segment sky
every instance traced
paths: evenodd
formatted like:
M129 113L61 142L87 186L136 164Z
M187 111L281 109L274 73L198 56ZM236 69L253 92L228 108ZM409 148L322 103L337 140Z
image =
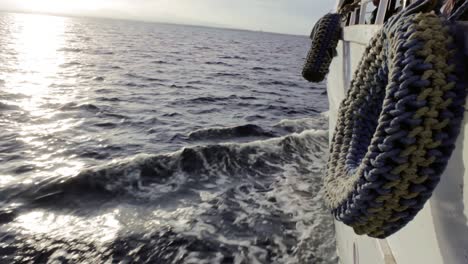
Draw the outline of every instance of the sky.
M101 17L160 22L234 28L303 35L308 35L314 23L323 15L332 10L335 0L330 0L0 0L0 10L11 11L29 12L94 17Z

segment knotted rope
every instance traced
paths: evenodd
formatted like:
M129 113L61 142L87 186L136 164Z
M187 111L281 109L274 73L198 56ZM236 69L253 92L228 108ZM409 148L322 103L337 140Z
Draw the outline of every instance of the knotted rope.
M355 0L355 1L349 4L346 4L339 8L338 13L342 15L342 17L347 17L345 16L352 12L361 5L361 0Z
M336 53L336 48L341 35L341 14L329 13L323 17L315 24L310 37L312 40L312 45L310 50L309 50L305 64L303 68L302 74L305 79L311 82L319 82L323 81L328 73L331 62Z
M341 36L342 28L341 23L349 14L361 5L361 0L355 0L351 3L345 4L339 8L338 13L330 13L321 18L315 25L310 36L312 41L312 45L307 55L302 74L305 79L311 82L320 82L324 80L329 71L329 68L334 56L336 55L336 47Z
M463 117L466 94L465 87L456 77L454 60L456 51L450 25L445 21L433 13L420 13L429 10L434 1L420 0L412 4L405 10L392 17L372 39L366 50L352 81L350 90L340 107L335 133L332 142L327 174L324 179L327 204L331 208L335 218L354 228L356 234L366 234L372 237L384 238L396 232L413 219L431 196L436 186L454 148L454 142L459 132Z

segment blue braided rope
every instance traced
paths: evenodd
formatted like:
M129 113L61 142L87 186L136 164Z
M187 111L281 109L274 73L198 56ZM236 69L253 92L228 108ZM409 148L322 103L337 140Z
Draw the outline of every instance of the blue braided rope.
M328 167L328 173L325 178L326 198L335 218L353 227L358 234L366 234L372 237L384 238L398 231L414 218L431 196L438 183L451 155L463 118L466 95L466 83L460 78L465 67L463 57L454 55L457 51L456 46L452 39L454 32L450 25L433 14L423 13L434 7L434 1L420 0L414 3L406 10L391 18L371 41L356 73L347 96L340 107L336 129L332 142Z
M315 25L310 36L312 40L312 46L308 54L302 73L303 77L310 82L319 82L323 81L328 73L329 67L333 57L336 52L336 47L341 34L341 14L329 13L320 19Z
M325 38L321 39L316 39L321 37L315 31L314 37L312 40L320 46L319 53L323 56L318 56L313 65L313 69L320 69L327 56L322 55L331 49L335 49L338 41L336 37L339 36L336 32L339 32L341 27L341 15L335 14L329 14L330 22L325 25L326 26L325 30L326 34ZM319 31L320 29L315 30ZM322 23L318 24L321 25Z

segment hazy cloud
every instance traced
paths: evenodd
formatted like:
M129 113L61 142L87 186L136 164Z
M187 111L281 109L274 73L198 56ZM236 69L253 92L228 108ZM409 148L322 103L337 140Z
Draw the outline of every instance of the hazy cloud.
M314 22L321 16L332 9L335 1L329 0L320 1L314 0L0 0L0 10L37 11L68 14L72 15L95 16L153 21L217 26L297 34L308 34Z

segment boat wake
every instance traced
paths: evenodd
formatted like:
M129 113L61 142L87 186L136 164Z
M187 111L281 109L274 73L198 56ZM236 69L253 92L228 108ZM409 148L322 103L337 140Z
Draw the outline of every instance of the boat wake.
M200 140L223 137L231 139L244 136L266 137L249 142L220 143L188 147L173 153L158 155L139 155L84 170L72 178L52 177L35 184L21 183L3 188L2 195L6 201L0 216L2 224L0 253L2 261L13 261L12 257L22 260L43 258L48 261L62 261L167 263L331 263L335 261L332 221L322 202L321 177L327 157L328 134L324 115L316 118L296 120L285 120L276 125L268 132L260 127L249 125L230 128L199 130L189 134L188 140Z

